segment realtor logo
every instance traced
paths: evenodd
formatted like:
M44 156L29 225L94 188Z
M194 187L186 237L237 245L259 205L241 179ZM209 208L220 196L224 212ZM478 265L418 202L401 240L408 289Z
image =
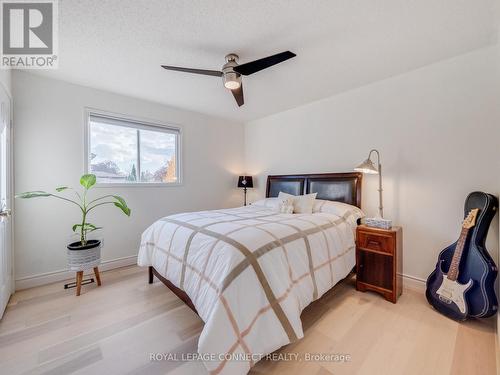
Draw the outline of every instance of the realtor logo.
M34 69L52 69L57 68L57 0L32 0L28 1L18 0L1 0L2 33L1 68Z

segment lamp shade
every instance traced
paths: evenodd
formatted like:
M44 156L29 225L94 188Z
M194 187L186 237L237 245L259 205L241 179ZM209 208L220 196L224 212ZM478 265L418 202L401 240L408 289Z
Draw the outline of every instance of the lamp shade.
M253 181L252 176L239 176L238 181L237 187L240 188L253 188Z
M355 168L353 169L356 171L369 174L378 174L379 172L377 168L370 159L367 159Z

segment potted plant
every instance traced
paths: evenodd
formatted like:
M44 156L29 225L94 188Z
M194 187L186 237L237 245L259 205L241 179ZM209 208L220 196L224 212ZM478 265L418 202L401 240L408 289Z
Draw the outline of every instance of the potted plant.
M88 234L102 228L87 221L89 213L99 206L109 205L113 205L121 210L125 215L130 216L131 211L123 198L117 195L106 195L93 199L88 198L88 192L96 184L96 176L93 174L86 174L80 177L80 183L83 187L83 192L80 193L67 186L62 186L55 189L57 193L72 191L77 198L73 199L57 194L41 191L33 191L17 194L15 198L26 199L45 197L51 197L74 204L80 209L82 216L81 222L73 225L72 231L79 234L80 240L67 245L68 264L70 269L74 271L81 271L99 266L100 260L100 255L101 241L95 239L87 240Z

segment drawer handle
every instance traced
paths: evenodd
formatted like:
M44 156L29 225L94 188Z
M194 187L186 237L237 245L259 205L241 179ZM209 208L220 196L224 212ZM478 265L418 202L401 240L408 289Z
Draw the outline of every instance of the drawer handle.
M368 245L372 245L379 246L382 244L378 241L374 240L368 240Z

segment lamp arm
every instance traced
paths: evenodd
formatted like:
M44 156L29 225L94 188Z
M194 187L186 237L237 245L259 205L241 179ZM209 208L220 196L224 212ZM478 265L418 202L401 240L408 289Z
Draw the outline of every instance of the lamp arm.
M382 179L382 169L381 164L378 165L379 173L379 215L382 219L383 217L383 198Z
M374 149L370 150L368 157L369 160L371 160L371 156L374 151L377 155L377 162L379 167L380 165L380 154L378 150L377 149Z
M369 153L368 159L372 160L371 159L371 155L375 152L377 154L377 158L379 179L379 190L378 188L379 194L379 208L378 206L379 211L379 215L382 219L383 217L383 202L382 175L382 168L380 160L380 154L378 150L374 149L371 149Z

